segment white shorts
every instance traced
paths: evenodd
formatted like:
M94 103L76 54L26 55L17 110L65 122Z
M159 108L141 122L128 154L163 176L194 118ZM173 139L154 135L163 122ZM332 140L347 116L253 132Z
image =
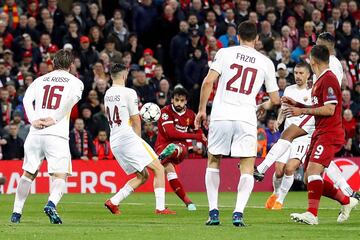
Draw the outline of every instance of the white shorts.
M306 136L299 137L293 140L293 141L290 148L284 155L280 157L277 161L278 162L286 164L287 163L289 159L298 159L303 163L304 163L306 156L311 140L311 135L304 135Z
M257 153L257 127L250 124L246 122L240 121L233 121L218 120L214 121L211 121L209 126L208 143L208 149L211 154L216 155L231 155L231 157L255 157Z
M124 139L120 138L116 140L111 142L111 149L115 157L119 164L122 168L128 175L137 172L141 172L148 165L153 161L158 158L158 157L154 150L142 139L138 136L134 134L132 137Z
M29 134L26 139L24 145L24 151L25 153L23 165L23 170L33 174L37 171L42 163L45 157L48 164L48 173L65 173L72 174L72 168L71 157L68 139L61 137L53 135L47 135Z

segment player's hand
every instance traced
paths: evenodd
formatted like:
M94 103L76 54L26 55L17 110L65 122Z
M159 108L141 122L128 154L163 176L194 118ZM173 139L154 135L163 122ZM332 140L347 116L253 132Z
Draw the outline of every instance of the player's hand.
M0 145L6 145L7 143L8 142L4 139L0 139Z
M289 97L283 96L281 99L281 103L285 105L294 106L295 106L297 102L291 98Z
M199 129L201 128L201 124L207 129L208 129L207 118L206 112L198 112L197 116L196 114L195 123L195 130Z
M48 118L42 118L41 120L43 121L43 125L46 127L48 127L54 125L56 123L54 119L50 117L46 117Z
M207 145L207 139L204 133L202 133L202 137L201 141L206 147Z
M277 133L279 130L279 126L282 124L280 122L276 120L274 123L274 129Z
M302 109L300 108L295 107L291 106L289 106L283 110L286 117L290 117L299 116L303 114Z
M45 128L45 121L42 119L38 119L33 121L32 120L31 124L34 128L38 129L42 129Z
M256 114L257 118L260 118L265 112L266 111L262 105L258 105L257 108Z

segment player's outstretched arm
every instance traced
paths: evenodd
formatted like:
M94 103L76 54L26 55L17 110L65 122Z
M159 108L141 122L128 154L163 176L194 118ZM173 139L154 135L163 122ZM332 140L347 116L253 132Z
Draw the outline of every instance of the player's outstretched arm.
M327 104L325 105L320 107L314 108L301 108L290 106L285 109L284 112L287 117L303 115L303 114L308 115L326 117L333 116L335 112L336 105L334 104Z
M214 82L219 79L220 74L214 70L210 69L202 84L201 88L200 97L199 110L197 116L196 114L195 123L195 129L199 129L201 126L202 122L204 126L206 122L206 106L208 102L209 97L212 91Z

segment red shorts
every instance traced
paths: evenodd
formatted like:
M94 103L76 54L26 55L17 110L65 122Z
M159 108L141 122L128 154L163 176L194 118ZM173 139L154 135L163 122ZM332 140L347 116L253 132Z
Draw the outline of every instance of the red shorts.
M171 163L176 165L181 163L184 160L188 153L188 149L186 143L187 142L175 142L173 143L181 147L181 152L179 155L177 150L170 156L166 158L162 161L163 166L164 165L168 163ZM159 146L155 150L158 155L165 149L168 144L164 144Z
M343 147L343 143L338 143L342 141L332 141L326 138L322 137L318 138L319 137L313 137L310 144L309 150L308 150L304 165L306 171L309 162L314 162L323 165L324 167L328 167L331 161L334 160L335 154Z

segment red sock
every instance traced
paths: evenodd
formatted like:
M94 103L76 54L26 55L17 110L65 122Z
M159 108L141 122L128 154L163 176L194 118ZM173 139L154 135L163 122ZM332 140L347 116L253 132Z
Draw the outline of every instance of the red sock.
M323 182L320 180L315 180L310 182L309 182L307 186L308 192L308 207L307 211L312 213L315 216L317 216L318 212L319 205L321 196L323 191Z
M176 178L169 181L170 185L173 190L182 201L187 205L193 202L188 198L182 185L180 181Z
M334 200L338 201L340 204L344 205L349 204L350 200L350 199L348 196L344 195L342 191L340 189L336 189L330 182L326 181L324 181L323 190L323 196L325 196Z

